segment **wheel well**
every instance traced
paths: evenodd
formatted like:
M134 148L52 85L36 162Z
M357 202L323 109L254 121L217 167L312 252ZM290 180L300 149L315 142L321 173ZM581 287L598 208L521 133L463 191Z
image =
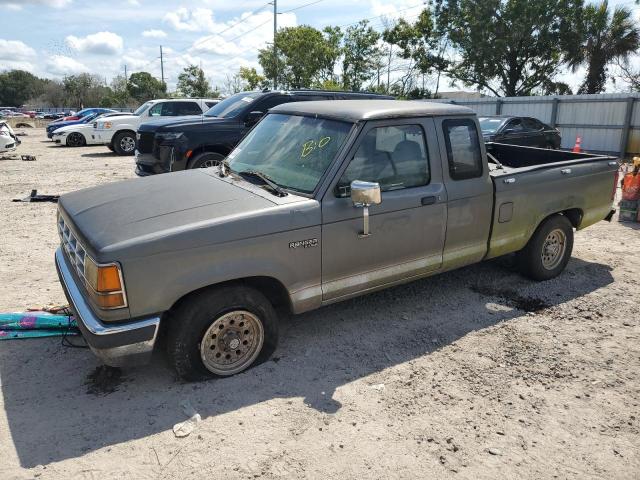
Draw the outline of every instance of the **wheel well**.
M133 135L135 139L136 135L135 131L128 129L122 129L124 130L119 130L116 132L114 134L112 138L112 144L113 142L113 138L115 138L115 136L120 134L123 133L129 133Z
M220 154L226 156L231 151L227 147L220 145L204 145L206 146L201 146L193 150L190 157L190 161L198 155L205 152L211 152Z
M578 229L582 221L583 213L581 209L576 208L570 209L560 212L558 212L565 216L570 221L574 228Z
M227 281L206 286L193 291L186 294L176 301L169 310L175 310L178 305L187 300L194 295L201 293L206 290L225 286L242 285L251 287L261 292L272 304L277 309L283 309L288 313L292 313L292 306L290 300L289 294L285 286L279 281L272 277L259 276L249 277Z

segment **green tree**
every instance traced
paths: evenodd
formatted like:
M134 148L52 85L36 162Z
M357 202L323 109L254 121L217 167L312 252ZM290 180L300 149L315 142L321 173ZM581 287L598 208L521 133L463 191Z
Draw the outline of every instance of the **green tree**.
M68 100L69 107L81 108L100 105L102 99L110 94L110 89L104 86L102 77L87 73L83 73L78 75L73 75L64 77L63 82L63 87Z
M445 56L448 41L443 32L436 28L433 11L427 8L420 13L418 19L412 24L403 19L399 19L393 26L385 30L382 38L388 43L399 47L399 54L400 58L413 61L415 69L423 75L432 75L435 70L438 74L436 86L436 95L439 88L440 73L446 70L449 64ZM425 93L432 94L427 89Z
M256 69L252 67L240 67L238 75L242 82L244 82L243 87L248 90L255 90L261 88L265 88L266 84L266 78L263 76L257 73Z
M344 36L343 53L344 54L342 71L343 79L343 85L346 90L351 90L356 91L361 89L363 83L374 76L377 66L377 43L380 38L380 34L369 25L367 20L362 20L357 24L347 28Z
M166 84L155 78L148 72L137 72L130 75L126 83L126 89L128 93L132 98L141 103L153 99L165 97L167 92L166 88Z
M607 77L608 66L617 61L627 62L631 54L637 51L640 46L640 31L637 27L632 11L622 6L617 6L612 13L609 8L608 1L604 0L600 3L587 5L584 10L584 37L579 48L570 60L570 65L574 71L581 65L586 65L587 69L586 77L579 89L579 93L596 94L604 91Z
M318 74L318 80L321 82L337 82L338 80L335 73L335 69L339 59L342 55L343 51L342 46L344 35L339 27L328 26L323 29L324 44L323 44L321 60L322 66Z
M183 72L179 74L178 78L177 89L182 95L195 98L208 96L210 89L209 84L205 77L204 71L196 65L190 65L184 69Z
M516 96L529 95L551 79L558 73L565 60L573 55L582 35L582 0L436 0L436 16L442 32L447 36L456 60L447 72L448 76L465 84L490 91L496 95Z
M303 25L295 27L287 27L279 30L276 34L277 58L274 54L273 46L269 46L259 51L258 59L266 77L272 79L277 75L278 85L287 88L309 88L327 66L326 52L329 47L326 39L320 31L310 26Z
M44 93L46 81L35 76L29 72L21 70L11 70L0 74L0 103L4 106L11 106L20 107L29 99L35 97Z

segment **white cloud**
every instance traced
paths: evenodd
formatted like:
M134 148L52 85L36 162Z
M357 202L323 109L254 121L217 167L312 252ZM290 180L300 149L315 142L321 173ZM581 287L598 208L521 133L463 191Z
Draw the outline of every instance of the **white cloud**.
M83 38L76 37L72 35L67 36L65 40L68 46L78 51L85 53L91 53L105 55L115 55L121 53L123 49L123 39L118 35L111 32L104 31L89 35Z
M214 54L224 56L249 54L250 58L255 58L257 49L262 48L273 39L272 15L270 12L263 12L250 16L246 13L225 23L215 24L215 31L224 32L223 34L216 34L203 37L195 41L189 52ZM295 14L292 13L280 14L278 20L279 28L294 26L298 23ZM243 19L242 23L237 23Z
M164 21L176 30L179 31L189 31L193 32L202 31L215 31L215 23L213 19L213 15L211 9L201 8L196 8L192 10L182 7L175 11L167 13L164 17Z
M23 60L37 56L35 50L21 41L0 39L0 60L7 61L25 61Z
M150 29L152 30L147 30L143 31L142 35L143 37L152 38L163 38L167 37L167 34L162 30L154 29Z
M73 0L20 0L20 2L0 0L0 5L7 5L9 9L16 10L20 10L23 6L27 5L31 5L44 6L55 8L63 8L71 4Z
M62 55L52 55L46 62L45 68L47 72L57 76L60 76L77 74L89 71L88 67L72 58Z

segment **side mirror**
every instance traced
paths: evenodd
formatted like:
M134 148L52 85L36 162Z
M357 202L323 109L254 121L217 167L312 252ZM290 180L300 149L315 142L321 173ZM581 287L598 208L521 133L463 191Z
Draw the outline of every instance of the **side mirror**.
M245 125L247 126L251 126L257 123L264 115L264 113L260 111L251 111L247 116L245 120Z
M354 206L363 208L363 230L359 235L360 238L365 238L371 235L369 227L369 213L368 208L372 205L377 205L381 203L381 193L379 183L355 180L351 182L351 199Z

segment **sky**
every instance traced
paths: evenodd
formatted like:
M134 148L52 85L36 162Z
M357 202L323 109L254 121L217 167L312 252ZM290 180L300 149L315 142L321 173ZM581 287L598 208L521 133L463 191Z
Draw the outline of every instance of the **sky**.
M170 90L174 90L178 74L189 64L201 65L212 85L223 88L226 78L236 73L240 66L259 68L257 52L273 39L273 7L264 0L186 0L182 1L126 0L95 1L81 0L0 0L0 17L3 21L0 31L0 71L16 68L27 70L39 76L60 79L66 75L88 72L99 75L109 83L114 76L124 73L125 64L129 73L145 70L160 78L159 46L163 45L165 77ZM369 18L373 27L381 31L384 18L402 17L414 21L423 6L422 0L284 0L278 0L278 27L306 24L320 29L328 25L346 26L365 18ZM580 82L582 71L564 74L559 78L575 88ZM611 5L623 4L633 10L638 18L640 9L632 0L610 0ZM446 81L440 90L473 89L460 86L451 88ZM622 88L609 85L609 89Z

